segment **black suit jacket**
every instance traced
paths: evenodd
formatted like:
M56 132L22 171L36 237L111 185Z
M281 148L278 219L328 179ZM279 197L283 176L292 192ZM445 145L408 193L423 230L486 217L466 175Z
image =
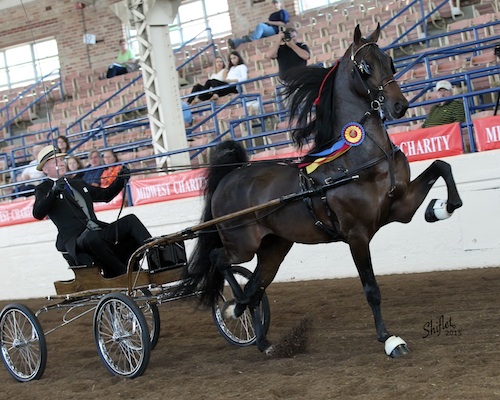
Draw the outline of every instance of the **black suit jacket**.
M64 193L55 194L52 189L54 185L54 181L47 179L36 187L35 192L35 201L33 209L33 216L37 219L41 220L48 216L56 226L58 230L58 235L56 243L56 248L60 251L66 251L78 262L76 247L76 238L86 229L87 221L87 217L72 195ZM93 202L110 202L121 190L125 184L125 180L121 178L117 178L109 187L105 188L95 187L88 184L84 180L74 179L69 180L71 187L82 195L86 203L91 219L103 227L108 224L104 222L98 221L94 211Z

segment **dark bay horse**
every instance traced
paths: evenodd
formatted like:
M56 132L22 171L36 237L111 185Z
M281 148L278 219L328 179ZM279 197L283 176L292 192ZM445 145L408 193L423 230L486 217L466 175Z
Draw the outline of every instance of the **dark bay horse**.
M287 80L287 90L290 96L290 114L297 125L292 135L299 147L308 137L314 140L313 148L305 159L300 173L298 166L280 162L248 164L245 150L236 142L223 142L213 150L205 192L206 203L202 218L203 222L264 203L294 193L316 188L319 195L277 205L219 223L215 229L201 231L187 269L187 280L203 291L201 300L210 305L216 300L226 278L231 283L230 265L249 261L257 254L257 266L251 278L224 310L225 317L239 317L248 306L252 316L259 350L269 352L272 347L260 325L259 303L266 287L272 282L283 260L295 242L309 244L343 241L349 245L368 302L373 312L378 340L384 343L387 355L396 356L409 352L402 338L388 334L381 312L381 294L373 272L369 243L381 226L395 221L408 223L438 178L443 178L447 186L447 200L432 201L426 212L426 220L431 221L448 218L462 204L448 163L436 160L412 182L407 157L391 142L382 120L401 118L409 106L394 77L393 60L376 45L380 32L379 26L366 40L357 25L352 44L335 66L329 69L309 67L290 73ZM348 183L335 185L339 180ZM315 106L316 115L311 112Z

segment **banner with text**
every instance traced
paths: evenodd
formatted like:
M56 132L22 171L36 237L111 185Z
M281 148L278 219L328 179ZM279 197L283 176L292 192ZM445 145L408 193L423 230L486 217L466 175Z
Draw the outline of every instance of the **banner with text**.
M123 191L117 195L114 199L107 203L106 202L102 202L94 203L94 209L96 212L119 208L121 207L123 195Z
M478 119L473 121L475 134L476 147L478 151L482 151L496 149L500 149L500 116L496 115L498 116L494 116Z
M129 182L133 204L138 205L170 200L179 199L198 196L202 194L205 168L162 176L136 180L132 180Z
M460 125L459 123L449 124L403 132L390 135L391 139L394 144L398 145L407 157L409 162L431 159L463 154L463 149Z
M10 203L0 203L0 226L6 226L24 223L29 222L38 221L32 216L32 211L34 203L34 197L22 200L16 200Z

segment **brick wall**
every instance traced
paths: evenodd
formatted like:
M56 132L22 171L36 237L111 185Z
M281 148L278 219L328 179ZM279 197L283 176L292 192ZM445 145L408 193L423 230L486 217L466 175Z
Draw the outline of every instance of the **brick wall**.
M113 61L119 49L118 41L123 35L121 21L109 10L109 5L116 1L99 1L93 6L88 6L82 10L75 9L75 3L68 0L38 0L24 4L24 7L13 7L1 11L0 24L0 48L5 48L15 45L53 37L57 40L62 74L68 74L78 72L85 73L92 70L105 67ZM87 32L95 34L99 42L94 45L83 44L84 25Z
M95 5L86 7L82 10L76 9L74 1L68 0L37 0L23 4L25 8L18 6L0 10L0 48L4 48L41 39L53 38L57 40L61 66L61 73L65 75L78 72L84 74L97 69L102 69L114 61L116 55L119 50L118 40L124 36L121 22L110 9L109 5L119 0L102 0L96 1ZM267 20L268 16L275 10L271 0L267 0L253 5L253 0L228 0L234 35L239 36L247 34L252 31L257 23ZM87 45L83 43L83 35L85 31L96 35L98 43L94 45ZM296 0L283 0L284 7L291 16L295 15L294 6Z

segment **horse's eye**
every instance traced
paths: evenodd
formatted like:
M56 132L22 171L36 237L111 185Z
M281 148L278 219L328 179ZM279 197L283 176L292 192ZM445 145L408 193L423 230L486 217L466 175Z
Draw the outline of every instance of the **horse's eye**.
M363 60L359 63L358 67L363 78L368 78L371 74L371 68L369 64L364 60Z

